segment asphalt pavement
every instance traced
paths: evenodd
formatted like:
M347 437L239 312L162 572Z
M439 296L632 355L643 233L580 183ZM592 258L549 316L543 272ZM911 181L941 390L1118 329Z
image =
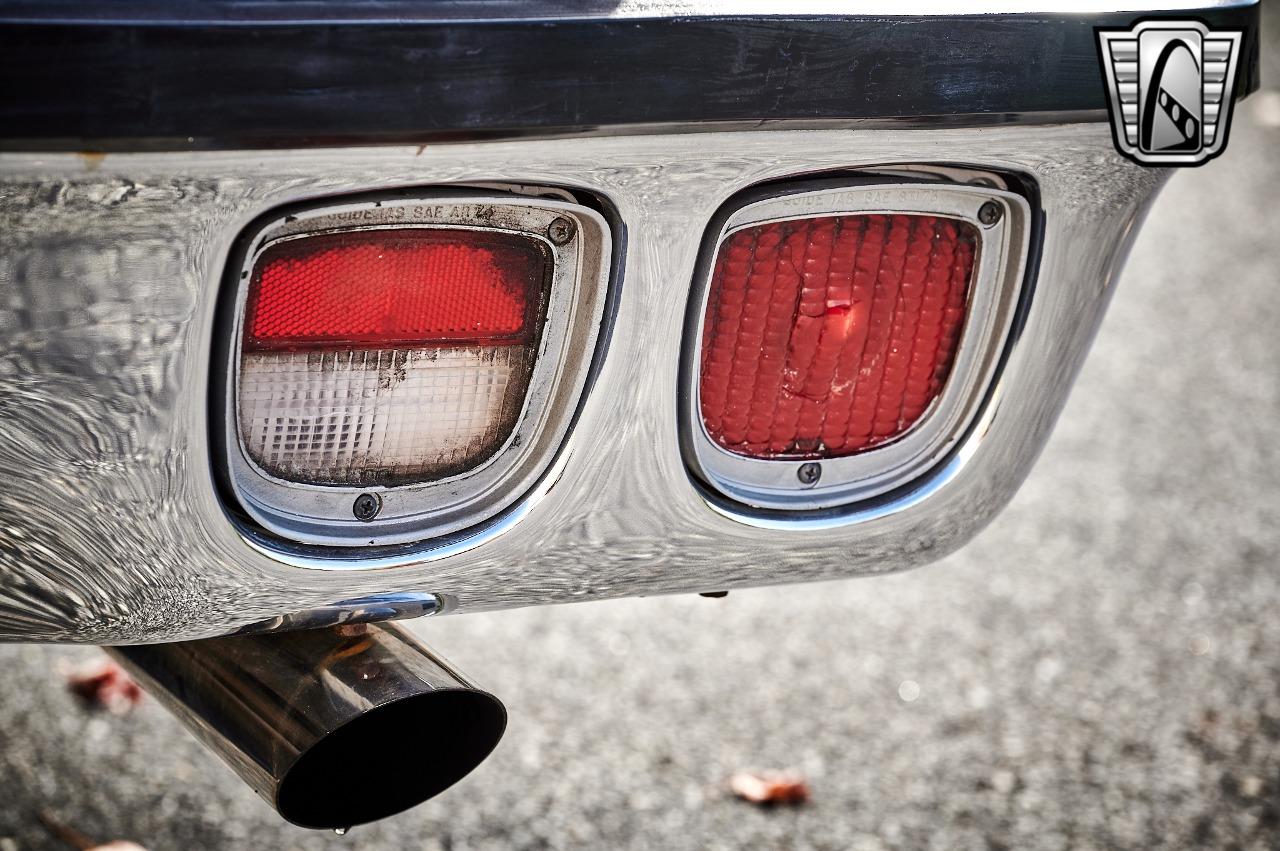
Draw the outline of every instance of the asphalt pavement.
M427 620L413 628L507 702L511 727L494 756L458 786L420 808L340 837L293 828L282 821L151 700L124 717L87 712L67 693L55 667L94 659L94 648L0 646L0 851L64 848L38 822L41 811L97 840L128 839L158 849L782 849L1275 849L1280 838L1280 91L1263 91L1238 111L1226 156L1175 176L1154 208L1127 265L1105 325L1049 446L1013 504L970 546L933 567L892 577L738 592L720 600L672 596ZM733 799L726 786L734 771L790 767L806 776L813 797L803 806L763 809ZM399 754L375 754L332 782L353 785Z

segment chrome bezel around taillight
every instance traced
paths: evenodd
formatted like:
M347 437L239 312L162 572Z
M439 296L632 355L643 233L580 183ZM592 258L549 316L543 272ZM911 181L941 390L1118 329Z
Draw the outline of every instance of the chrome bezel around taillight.
M326 202L290 209L247 234L237 285L226 368L223 444L230 487L239 505L257 523L275 535L300 543L348 547L407 543L446 534L481 523L509 506L545 472L569 426L588 373L606 296L611 246L609 227L598 212L569 200L461 190L455 193L396 194L354 201ZM548 303L523 406L512 431L494 455L461 474L396 486L354 486L304 483L275 477L253 462L241 439L237 411L245 303L254 266L266 248L281 241L337 232L423 227L514 234L538 241L550 254L551 277ZM356 498L371 493L380 506L373 520L358 519L353 509Z
M1030 207L1020 195L985 185L970 185L920 178L865 177L854 183L800 182L753 193L725 211L710 225L691 296L681 394L681 435L686 461L695 477L734 502L757 508L802 511L844 506L880 496L920 477L958 444L986 395L1017 304L1029 246ZM722 448L709 436L701 415L699 371L705 316L715 258L732 233L762 224L807 218L865 214L913 214L947 217L971 224L978 236L968 311L950 375L940 393L912 427L893 440L849 456L813 460L751 458ZM987 204L995 205L996 217L981 214ZM819 465L817 481L811 480L815 462Z

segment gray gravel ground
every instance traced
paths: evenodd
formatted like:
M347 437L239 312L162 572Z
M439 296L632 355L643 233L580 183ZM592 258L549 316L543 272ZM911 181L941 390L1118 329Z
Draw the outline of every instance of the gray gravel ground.
M1251 98L1236 118L1228 156L1172 180L1137 244L1101 335L1052 442L1013 505L969 547L933 568L881 579L735 593L725 600L665 597L425 621L414 628L507 700L512 726L495 755L468 779L432 803L340 839L287 826L152 701L125 718L85 714L51 672L58 660L93 659L92 648L0 647L7 688L0 699L0 850L58 848L35 820L40 809L98 839L129 838L153 849L776 848L863 849L1280 848L1280 293L1280 91ZM724 789L729 774L746 767L794 767L808 775L814 799L805 807L766 811L735 801ZM375 754L334 783L355 783L389 754Z

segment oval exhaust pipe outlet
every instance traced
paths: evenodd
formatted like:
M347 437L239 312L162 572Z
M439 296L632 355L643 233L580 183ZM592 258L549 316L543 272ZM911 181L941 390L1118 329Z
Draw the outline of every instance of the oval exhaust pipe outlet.
M302 827L340 830L394 815L437 795L467 775L491 753L505 730L506 710L496 697L479 689L399 626L375 624L162 644L106 648L146 687L287 820Z

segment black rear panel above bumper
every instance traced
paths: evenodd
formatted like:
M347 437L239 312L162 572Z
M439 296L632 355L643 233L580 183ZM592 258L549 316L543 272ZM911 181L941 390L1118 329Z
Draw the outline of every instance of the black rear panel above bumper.
M456 18L458 3L445 3L434 20L421 18L437 4L337 2L323 5L282 3L6 3L0 0L0 148L125 150L315 145L691 123L907 119L954 124L1101 118L1106 105L1094 38L1094 26L1128 26L1138 13L666 17ZM1256 90L1258 5L1216 5L1162 14L1247 30L1238 94Z

